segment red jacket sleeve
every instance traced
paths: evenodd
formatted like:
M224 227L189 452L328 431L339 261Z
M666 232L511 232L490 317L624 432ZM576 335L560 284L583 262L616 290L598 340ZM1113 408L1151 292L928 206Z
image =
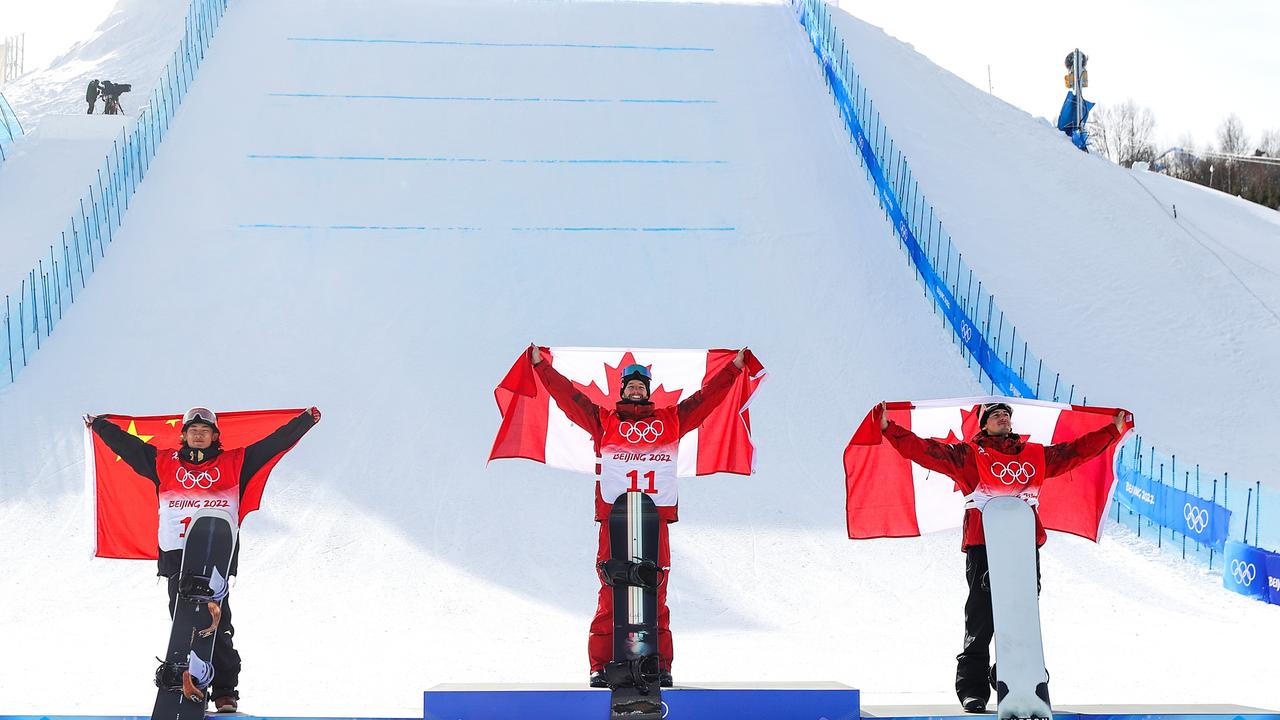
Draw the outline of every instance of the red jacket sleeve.
M882 434L903 457L929 470L944 474L958 481L964 476L968 452L968 446L964 444L951 444L932 439L923 439L890 420L888 426Z
M712 412L724 401L742 370L731 362L706 381L701 389L679 403L677 407L681 436L701 425Z
M552 363L545 360L533 366L557 405L572 422L588 432L596 443L600 442L603 432L601 421L601 408L592 401L565 377L552 367Z
M1049 478L1066 473L1101 453L1120 437L1120 433L1112 423L1099 429L1085 434L1074 440L1045 446L1045 455L1046 471Z

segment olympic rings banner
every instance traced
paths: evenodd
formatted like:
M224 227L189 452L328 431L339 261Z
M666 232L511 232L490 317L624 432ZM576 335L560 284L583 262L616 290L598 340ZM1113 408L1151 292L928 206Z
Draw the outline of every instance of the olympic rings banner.
M1280 554L1272 553L1242 542L1232 541L1227 543L1224 557L1223 584L1226 589L1272 604L1280 604L1280 573Z
M1163 527L1182 534L1199 543L1220 551L1226 542L1232 513L1225 507L1146 476L1130 465L1119 469L1117 486L1114 496L1121 505Z

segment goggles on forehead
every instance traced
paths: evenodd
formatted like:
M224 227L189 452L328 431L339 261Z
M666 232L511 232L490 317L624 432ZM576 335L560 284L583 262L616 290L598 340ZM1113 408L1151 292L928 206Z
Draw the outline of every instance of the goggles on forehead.
M638 376L646 380L651 380L651 373L645 366L637 364L631 364L624 369L622 376L624 381L632 378Z
M197 407L189 410L185 413L182 424L184 429L193 422L201 422L216 428L217 424L217 415L207 408Z

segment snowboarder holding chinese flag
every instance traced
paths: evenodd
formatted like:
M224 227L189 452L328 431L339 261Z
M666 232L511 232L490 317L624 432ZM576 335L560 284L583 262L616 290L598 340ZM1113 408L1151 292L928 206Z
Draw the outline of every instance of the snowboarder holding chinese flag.
M597 563L610 558L609 515L613 502L626 491L640 489L651 497L659 511L658 564L664 573L670 569L670 549L667 525L678 520L676 473L679 438L699 426L725 400L746 363L748 349L739 350L733 361L706 380L701 389L673 406L658 408L650 400L652 379L648 367L634 363L621 370L621 396L612 409L599 406L544 359L538 345L529 346L530 362L557 405L572 422L591 434L599 460L599 479L596 484L596 521L601 524ZM601 579L598 607L591 624L588 648L592 687L608 687L601 671L613 657L613 611L612 588ZM670 688L673 652L665 578L658 588L658 639L662 686ZM642 444L644 453L635 452Z
M962 549L966 554L967 600L965 606L965 637L962 651L957 657L956 692L966 712L984 712L990 696L990 646L995 633L981 507L986 500L1010 485L1010 472L1021 488L1019 493L1035 510L1042 481L1064 474L1100 454L1125 434L1127 414L1123 409L1115 415L1114 422L1067 442L1044 445L1032 443L1012 430L1012 406L1001 401L980 406L979 432L966 442L950 443L918 436L888 418L886 403L877 408L881 433L902 457L924 468L951 477L966 499L962 533ZM1047 541L1046 533L1037 510L1035 524L1037 549Z
M84 419L87 426L136 473L155 484L159 503L158 574L168 579L169 608L171 616L177 595L186 531L191 520L193 502L226 510L231 517L240 518L241 502L251 481L297 443L320 419L320 411L314 407L302 412L267 436L245 447L226 449L221 446L217 415L206 408L196 407L186 412L182 419L180 448L160 448L121 428L104 417L86 415ZM211 693L217 712L236 712L239 696L236 688L242 661L233 644L232 616L228 597L222 601L221 617L217 627L213 658L214 684ZM228 575L236 574L237 561L233 558Z

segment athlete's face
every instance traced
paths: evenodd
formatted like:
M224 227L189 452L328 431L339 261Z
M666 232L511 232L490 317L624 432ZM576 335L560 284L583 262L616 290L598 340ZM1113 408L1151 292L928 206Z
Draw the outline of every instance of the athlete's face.
M640 380L629 380L623 388L622 395L624 399L635 401L644 401L648 399L648 392L644 383Z
M1011 415L1008 411L1002 409L998 409L991 412L984 427L988 435L997 436L1001 436L1006 435L1012 432Z
M218 433L211 427L202 423L194 423L189 425L182 435L185 444L189 447L197 449L207 449L218 438Z

